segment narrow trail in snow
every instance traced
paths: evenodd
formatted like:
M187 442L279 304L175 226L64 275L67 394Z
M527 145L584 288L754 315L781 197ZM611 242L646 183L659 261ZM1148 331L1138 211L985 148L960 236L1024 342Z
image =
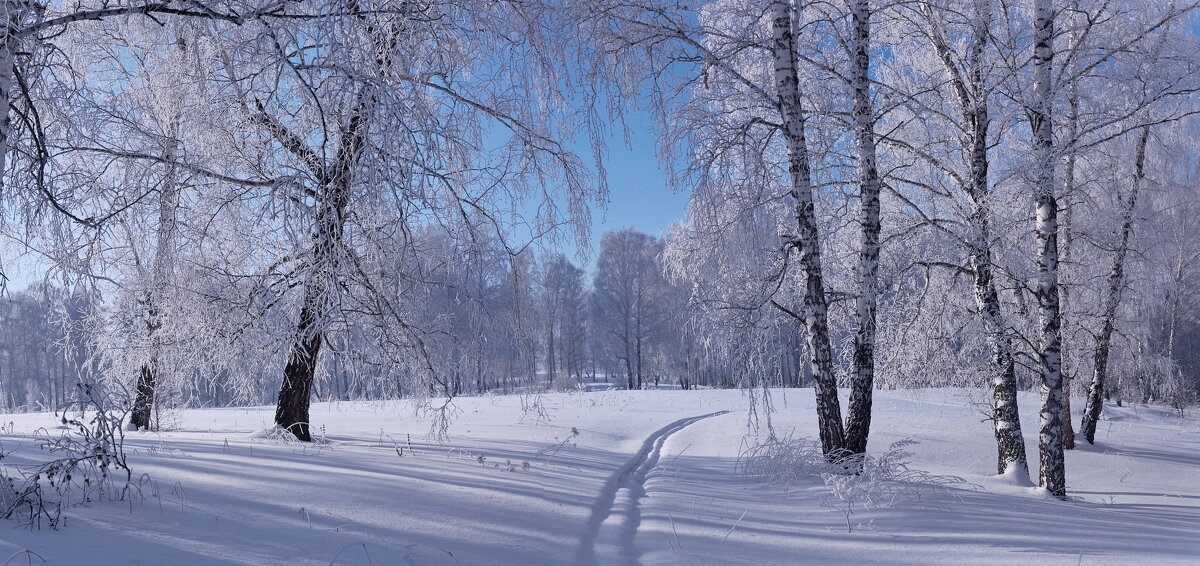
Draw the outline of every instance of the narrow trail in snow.
M644 442L637 454L616 473L607 480L593 507L575 560L576 564L597 565L601 563L596 548L598 542L611 543L617 547L617 555L605 556L605 563L641 564L635 546L635 536L641 521L640 500L646 495L645 482L649 472L658 464L663 444L669 436L700 420L729 413L729 411L720 411L712 413L681 419L669 424L650 435Z

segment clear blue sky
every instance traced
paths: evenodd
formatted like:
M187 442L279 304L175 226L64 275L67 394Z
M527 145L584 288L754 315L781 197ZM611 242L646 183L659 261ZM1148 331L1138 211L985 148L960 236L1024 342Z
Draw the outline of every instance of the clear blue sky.
M601 235L605 232L631 226L648 234L659 235L672 223L683 218L688 195L686 191L675 192L668 188L665 172L658 163L655 140L648 123L648 117L642 113L628 115L631 147L625 144L623 133L619 129L608 139L608 154L605 162L610 190L608 207L603 210L596 210L593 215L591 264L595 261Z

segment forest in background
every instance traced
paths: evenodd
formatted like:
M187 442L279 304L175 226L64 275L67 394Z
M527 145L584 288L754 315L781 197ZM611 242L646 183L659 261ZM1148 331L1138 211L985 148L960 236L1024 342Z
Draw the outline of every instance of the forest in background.
M425 385L421 390L390 389L357 348L370 348L370 341L343 343L318 372L313 397L321 401L391 398L404 395L470 395L572 390L596 383L618 388L667 387L811 387L811 374L802 337L777 330L726 327L700 316L703 307L689 303L689 287L665 277L662 264L663 240L628 228L604 235L594 276L558 252L520 261L522 271L515 275L502 268L488 275L440 265L438 278L427 282L425 323L436 330L430 345L451 371L444 380ZM6 411L51 410L64 404L82 374L90 371L95 337L78 333L103 298L68 294L47 285L10 293L0 301L0 386ZM1200 386L1200 332L1194 308L1196 297L1173 304L1166 294L1151 312L1153 318L1114 350L1114 380L1108 393L1112 398L1165 404L1182 408L1194 405ZM271 404L277 392L277 368L267 366L254 375L217 369L208 374L177 375L164 384L162 403L168 408ZM986 385L984 374L949 370L935 360L968 359L970 352L946 335L922 337L917 366L882 366L879 385L884 388L979 387ZM1026 365L1019 378L1023 390L1036 385L1034 370ZM843 334L834 339L842 352L848 352L853 336ZM1174 346L1168 348L1172 322L1176 325ZM1075 396L1086 393L1077 380ZM458 252L446 250L443 257L454 258Z

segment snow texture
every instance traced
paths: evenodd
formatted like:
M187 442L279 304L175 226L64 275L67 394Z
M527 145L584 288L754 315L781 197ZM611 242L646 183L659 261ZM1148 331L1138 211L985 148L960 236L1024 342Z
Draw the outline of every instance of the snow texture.
M1200 551L1200 421L1150 406L1106 407L1095 444L1067 453L1068 501L996 474L987 395L974 390L877 391L870 454L882 454L892 442L910 438L908 466L926 473L963 478L947 498L853 510L853 532L847 532L845 515L828 504L832 492L819 477L780 488L737 473L739 454L767 437L746 427L747 398L739 391L606 391L543 396L549 421L527 417L519 397L462 398L446 444L427 439L429 423L415 417L409 402L314 404L314 443L285 442L260 433L272 423L272 408L184 410L178 431L129 434L127 447L140 494L133 502L96 502L69 510L62 530L25 531L15 520L0 538L0 558L25 563L28 549L52 564L296 565L363 564L993 564L1017 561L1045 564L1196 564ZM43 458L31 436L37 428L53 426L52 414L19 414L0 417L5 470ZM776 391L775 431L814 438L817 431L812 390ZM1023 393L1019 402L1028 427L1036 420L1037 396Z

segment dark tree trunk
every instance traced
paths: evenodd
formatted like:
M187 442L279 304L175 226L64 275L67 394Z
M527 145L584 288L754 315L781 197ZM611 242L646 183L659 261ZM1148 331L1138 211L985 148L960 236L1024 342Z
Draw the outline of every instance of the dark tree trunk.
M155 391L156 365L156 360L151 360L141 366L136 387L136 396L130 417L130 422L140 430L146 430L150 428Z
M148 310L147 329L148 337L152 344L151 358L141 366L136 384L135 399L130 416L130 422L140 430L150 430L156 393L158 367L157 348L152 347L155 339L154 334L158 326L157 313L152 303ZM150 297L147 302L154 301Z
M324 318L327 314L329 299L326 295L337 272L337 256L342 245L345 211L349 189L347 171L335 177L336 181L326 185L326 201L318 215L318 228L314 238L312 274L306 284L303 304L286 365L278 399L275 421L277 425L291 432L301 441L310 441L309 412L310 397L324 333Z
M307 149L291 149L314 169L321 187L315 226L310 274L305 286L305 296L280 390L275 421L277 425L291 432L301 441L311 441L309 414L310 398L331 299L327 295L338 288L339 259L344 243L346 211L349 201L353 174L365 142L365 126L366 114L373 100L372 87L364 85L358 94L356 105L350 112L337 152L332 162L328 164ZM258 120L294 147L301 143L277 122L268 117L261 109Z
M284 379L279 393L275 420L276 424L294 434L298 440L311 441L309 409L310 405L310 396L322 341L322 333L315 329L316 318L315 311L320 291L310 286L305 298L305 305L302 309L300 322L297 328L297 334L284 370Z

